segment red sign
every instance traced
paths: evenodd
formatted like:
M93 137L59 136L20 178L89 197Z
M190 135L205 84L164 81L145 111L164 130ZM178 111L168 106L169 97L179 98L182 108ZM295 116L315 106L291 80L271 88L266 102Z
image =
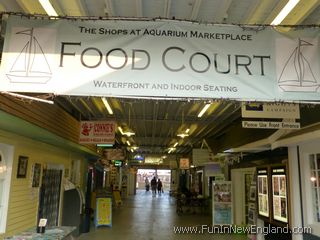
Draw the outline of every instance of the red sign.
M189 169L189 159L187 158L180 158L180 169Z
M82 121L80 124L80 134L79 143L86 144L114 144L115 138L115 130L116 126L115 122L111 121Z

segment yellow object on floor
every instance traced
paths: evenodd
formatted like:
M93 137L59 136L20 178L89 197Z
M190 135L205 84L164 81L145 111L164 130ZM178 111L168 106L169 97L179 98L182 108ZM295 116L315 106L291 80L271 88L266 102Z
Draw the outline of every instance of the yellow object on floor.
M122 205L121 194L120 196L120 191L113 191L113 196L115 203L116 206L121 206Z

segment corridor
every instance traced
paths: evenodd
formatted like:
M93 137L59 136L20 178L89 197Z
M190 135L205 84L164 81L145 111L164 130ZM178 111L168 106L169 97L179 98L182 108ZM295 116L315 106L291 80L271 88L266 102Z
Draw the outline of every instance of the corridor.
M204 231L206 233L175 233L174 228L185 227L198 227L196 230L201 232L202 226L211 226L211 214L194 214L190 212L186 212L179 217L176 213L175 199L169 196L168 193L153 197L151 193L140 190L135 196L131 196L123 201L123 205L121 207L113 209L112 223L112 227L101 227L95 228L92 223L91 232L80 235L79 240L84 240L127 239L152 240L165 239L181 239L186 240L191 239L195 239L199 240L204 239L218 239L216 240L232 239L239 240L246 239L246 235L232 235L228 234L214 235Z

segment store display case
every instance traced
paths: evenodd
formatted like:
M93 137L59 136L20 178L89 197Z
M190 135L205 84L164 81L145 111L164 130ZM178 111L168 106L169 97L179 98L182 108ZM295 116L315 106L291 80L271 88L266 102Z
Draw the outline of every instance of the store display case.
M258 196L258 217L272 224L279 225L289 224L288 195L289 197L287 185L286 165L272 165L267 167L257 169L257 178L258 186L257 184Z
M264 169L258 169L257 171L258 199L258 215L264 217L268 218L270 216L269 213L269 186L268 181L269 183L268 174L268 169L266 168L262 168Z
M286 172L285 167L278 167L272 169L272 194L273 212L272 217L274 221L279 221L284 223L288 223L287 196L287 194Z
M213 225L217 224L226 225L233 224L232 205L232 186L231 181L214 181L212 187L213 196L212 201L212 211Z

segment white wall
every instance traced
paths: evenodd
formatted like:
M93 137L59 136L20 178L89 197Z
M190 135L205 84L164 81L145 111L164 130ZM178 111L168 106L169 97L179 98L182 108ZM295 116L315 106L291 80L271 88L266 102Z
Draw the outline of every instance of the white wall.
M288 159L289 185L290 193L289 197L290 205L290 219L291 227L302 227L301 208L300 186L299 165L299 161L297 151L297 146L292 146L288 148ZM302 240L304 236L296 234L293 234L292 237L293 240Z
M9 196L10 192L11 184L12 166L13 162L14 148L12 145L2 144L0 142L0 150L1 160L0 165L1 169L0 174L0 233L5 233L6 229L6 223L8 211Z
M303 214L304 222L305 226L310 226L312 229L312 234L320 237L320 223L315 222L313 218L313 204L312 197L311 184L310 177L311 177L310 173L309 154L315 154L320 153L320 140L315 140L317 141L307 142L299 145L300 151L301 175L302 183L302 194L303 210Z

